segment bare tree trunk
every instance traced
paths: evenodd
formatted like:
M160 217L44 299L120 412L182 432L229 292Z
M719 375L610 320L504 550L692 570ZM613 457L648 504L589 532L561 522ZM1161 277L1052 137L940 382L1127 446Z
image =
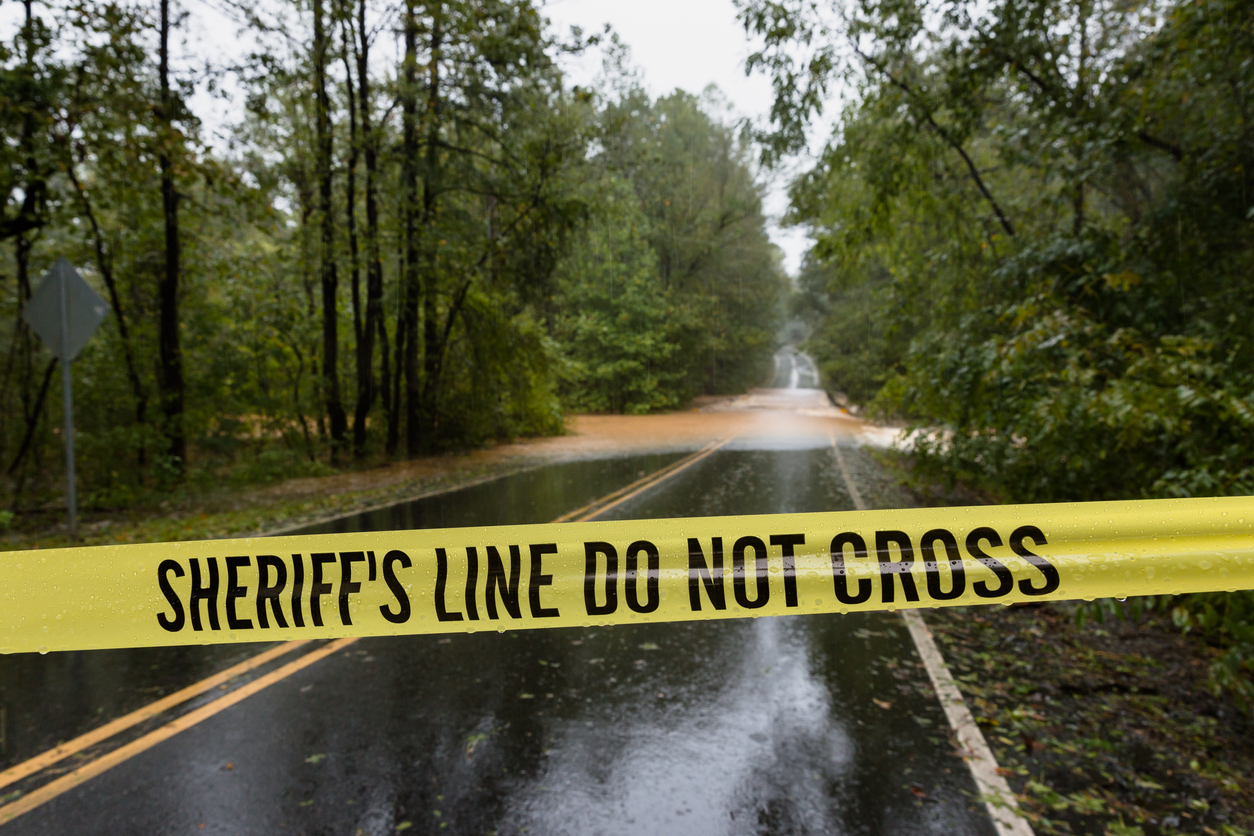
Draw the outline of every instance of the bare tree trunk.
M19 454L10 473L22 459L42 407L42 396L33 399L35 343L30 329L21 313L32 295L29 266L33 242L29 234L41 228L46 185L33 150L36 129L34 112L27 108L22 121L19 148L26 175L23 185L24 197L19 217L27 220L18 229L15 238L15 261L18 294L13 346L0 395L7 390L13 363L16 358L19 397L27 429ZM24 69L32 80L35 75L35 56L37 48L31 0L24 0L24 23L20 35L24 48Z
M388 443L387 452L390 456L395 453L396 447L395 441L396 437L392 431L394 420L390 387L389 341L386 320L382 315L376 319L380 349L380 372L378 380L382 384L376 387L381 398L388 426L387 435Z
M405 49L401 96L402 103L403 155L402 169L403 231L405 250L401 311L398 338L398 349L403 346L406 418L406 453L412 457L418 455L422 448L421 395L418 362L418 305L420 292L418 267L419 253L418 230L417 157L418 151L417 100L417 41L418 27L414 0L406 0L404 30Z
M366 172L365 191L366 216L367 280L365 318L359 329L357 339L357 397L354 421L354 454L359 457L364 454L367 437L366 422L376 396L374 369L374 348L376 331L381 331L386 382L386 361L387 345L385 327L381 322L382 306L382 266L379 252L377 192L377 148L371 120L369 69L369 40L366 28L366 1L360 0L357 11L358 44L356 50L358 93ZM357 305L356 243L354 238L354 300ZM353 101L350 82L350 109ZM357 160L355 144L353 158Z
M403 332L401 307L399 299L395 321L394 344L389 355L389 345L387 338L385 317L380 318L383 364L382 381L383 397L387 411L388 419L386 450L389 456L394 456L399 447L399 436L401 419L401 406L400 389L403 365L402 360ZM397 285L403 293L405 271L404 262L405 251L407 244L403 238L398 236L397 269ZM393 365L393 371L389 373L389 356Z
M338 373L338 317L337 300L338 278L335 248L335 220L333 210L333 176L332 165L333 141L326 78L329 40L325 25L323 0L313 0L313 49L316 109L315 122L316 160L320 202L320 253L323 329L322 375L326 414L330 424L331 458L334 463L346 438L347 417L343 406Z
M424 252L424 274L421 281L423 308L423 382L418 410L425 447L430 448L436 426L436 399L441 351L437 308L439 281L438 233L435 229L441 185L440 180L439 139L442 102L440 92L440 63L443 33L440 4L434 4L432 11L431 40L426 109L425 154L422 189L422 217Z
M378 137L373 126L371 114L368 63L369 43L366 30L366 0L359 0L358 21L362 49L358 52L363 137L365 141L367 240L368 254L367 273L366 340L371 341L377 326L381 347L381 375L385 392L389 381L387 325L383 313L383 268L380 250L378 196ZM373 345L370 344L370 365L368 371L369 396L366 409L371 405L377 389L373 375ZM386 406L389 411L395 410L395 402L387 398L385 393ZM389 453L395 452L395 442L389 447Z
M392 352L394 367L390 378L385 378L384 385L390 388L391 411L389 413L387 448L389 455L394 455L399 447L401 417L402 391L402 381L404 369L403 357L405 350L405 332L398 316L397 328L395 334L395 346Z
M359 260L359 245L356 221L356 176L360 153L357 126L358 114L356 102L356 93L353 86L353 66L349 59L350 35L346 19L342 24L342 57L346 75L346 86L349 114L349 153L346 168L346 226L348 235L350 262L350 288L355 346L360 346L363 332Z
M1089 81L1087 72L1090 55L1089 48L1088 28L1089 6L1084 0L1077 3L1077 22L1080 35L1079 57L1074 97L1074 110L1078 113L1087 108L1088 90ZM1079 238L1083 231L1085 220L1085 186L1082 174L1075 184L1072 202L1073 214L1072 232L1074 237ZM1083 144L1077 144L1074 148L1077 169L1082 172L1085 167L1082 155Z
M30 329L22 315L22 310L30 299L32 294L29 272L29 259L32 243L25 233L19 233L15 240L15 258L19 305L16 314L16 330L15 339L18 356L18 376L24 417L29 421L31 413L31 392L34 374L33 369L34 346Z
M170 148L175 140L172 122L174 103L170 88L169 69L170 0L160 0L159 58L160 108L159 118L161 130L159 160L165 236L165 260L164 271L158 283L159 307L159 351L158 382L168 444L168 452L177 471L182 473L186 465L186 442L184 424L184 380L179 328L179 275L181 262L178 217L179 196L175 187Z

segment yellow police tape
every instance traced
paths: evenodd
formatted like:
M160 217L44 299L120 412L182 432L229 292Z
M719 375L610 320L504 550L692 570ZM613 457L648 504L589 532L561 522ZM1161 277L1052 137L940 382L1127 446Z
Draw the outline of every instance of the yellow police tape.
M1254 497L697 518L312 535L0 553L0 652L14 652L432 633L693 620L1233 590L1254 588Z

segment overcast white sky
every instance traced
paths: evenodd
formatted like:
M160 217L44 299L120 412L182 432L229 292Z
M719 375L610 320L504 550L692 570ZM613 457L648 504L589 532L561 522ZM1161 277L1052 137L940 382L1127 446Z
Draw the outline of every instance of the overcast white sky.
M587 35L601 30L608 22L631 49L633 63L641 68L645 84L654 95L665 95L678 87L697 94L714 83L731 103L737 115L764 122L772 101L769 79L759 73L747 78L744 71L745 61L752 49L731 0L548 0L542 8L559 32L579 25ZM783 250L788 271L795 275L809 243L806 233L798 228L781 229L777 223L787 205L785 173L772 175L765 208L772 220L770 232L773 241ZM567 64L567 71L574 83L589 83L600 69L600 56L591 54Z

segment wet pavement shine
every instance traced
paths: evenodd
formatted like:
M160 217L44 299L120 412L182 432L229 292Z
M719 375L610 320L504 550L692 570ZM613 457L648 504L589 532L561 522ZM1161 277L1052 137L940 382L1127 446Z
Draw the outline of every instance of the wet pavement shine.
M792 617L360 640L0 827L0 834L438 834L993 834L900 616L872 614ZM739 440L608 512L603 518L638 518L852 509L828 439ZM189 682L257 650L201 648L0 658L6 706L25 693L24 721L32 730L5 755L5 766L95 723L91 710L113 716L147 682ZM328 530L542 522L674 460L676 456L563 464L332 524ZM844 454L857 473L871 474L862 493L874 505L881 476L865 452L850 447Z

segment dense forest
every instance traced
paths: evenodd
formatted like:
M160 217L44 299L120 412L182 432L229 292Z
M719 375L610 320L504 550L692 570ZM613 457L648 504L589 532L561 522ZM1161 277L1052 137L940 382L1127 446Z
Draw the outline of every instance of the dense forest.
M774 122L762 136L768 157L798 150L836 91L845 90L833 131L811 168L792 185L792 220L813 229L816 243L802 271L796 309L812 326L811 348L831 384L885 415L911 420L919 430L912 464L926 476L960 480L1007 502L1254 494L1254 4L1240 0L992 0L862 0L838 4L744 0L741 19L765 44L750 62L775 82ZM1181 626L1205 631L1229 649L1215 672L1218 684L1236 684L1253 700L1254 594L1167 600Z
M615 38L556 33L530 0L480 0L392 5L366 0L228 4L237 30L216 35L247 50L191 42L195 11L168 0L26 3L0 54L0 120L4 210L0 223L0 470L6 520L56 504L63 488L59 364L20 316L23 306L57 257L66 256L109 304L108 319L73 365L81 492L89 509L122 508L181 485L258 481L476 445L498 438L561 432L566 410L642 412L680 406L698 394L735 390L765 374L788 283L764 228L756 151L715 90L650 98ZM604 72L592 89L568 84L560 56L591 48L604 54ZM212 125L193 105L212 101Z

